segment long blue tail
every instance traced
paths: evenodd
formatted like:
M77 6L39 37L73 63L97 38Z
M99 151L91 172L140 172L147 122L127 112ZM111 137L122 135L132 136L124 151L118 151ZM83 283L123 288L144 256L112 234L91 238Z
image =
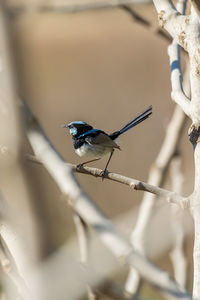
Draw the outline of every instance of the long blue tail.
M152 113L152 106L149 106L145 111L140 114L118 131L115 132L110 135L110 136L113 140L117 138L120 135L124 133L135 126L142 122L149 117Z

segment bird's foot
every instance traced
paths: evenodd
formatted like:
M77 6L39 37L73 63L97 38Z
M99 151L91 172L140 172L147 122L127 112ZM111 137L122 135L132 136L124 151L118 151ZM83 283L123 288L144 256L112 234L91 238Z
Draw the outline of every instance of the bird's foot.
M81 170L82 169L84 164L83 163L81 164L76 165L76 169L79 170Z
M105 180L103 179L107 177L105 176L109 173L108 172L105 168L105 170L101 171L100 176L102 177L102 181Z

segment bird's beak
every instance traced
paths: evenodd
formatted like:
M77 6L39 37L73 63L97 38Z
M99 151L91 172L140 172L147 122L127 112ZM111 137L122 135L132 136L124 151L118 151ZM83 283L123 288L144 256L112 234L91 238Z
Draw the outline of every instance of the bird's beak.
M64 124L63 123L62 128L69 128L68 124Z

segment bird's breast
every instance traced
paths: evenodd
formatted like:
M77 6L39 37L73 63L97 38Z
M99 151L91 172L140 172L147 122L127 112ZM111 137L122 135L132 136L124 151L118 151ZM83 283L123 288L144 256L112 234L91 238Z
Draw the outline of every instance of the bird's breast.
M100 158L110 152L113 149L105 147L101 145L91 145L87 143L84 143L83 145L76 149L75 150L76 154L80 156L81 157L91 157Z

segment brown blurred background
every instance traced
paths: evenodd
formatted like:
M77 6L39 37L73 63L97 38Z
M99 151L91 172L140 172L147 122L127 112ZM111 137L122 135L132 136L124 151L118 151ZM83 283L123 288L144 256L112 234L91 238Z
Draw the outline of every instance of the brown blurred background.
M11 18L11 23L13 35L13 51L16 61L16 71L20 94L28 103L54 145L67 161L77 164L83 161L74 152L70 135L61 125L74 120L82 120L109 133L118 129L151 104L153 105L153 114L149 119L124 135L120 139L120 145L123 151L116 151L109 167L110 171L116 172L127 176L146 181L148 177L149 168L156 157L165 134L166 127L173 111L174 105L170 97L170 73L167 52L167 46L169 42L158 36L148 29L134 21L127 12L119 8L109 8L83 12L67 13L30 12L17 15ZM42 206L44 210L40 213L47 215L51 221L52 227L46 229L47 234L51 237L52 247L63 242L74 233L74 228L70 210L64 202L56 186L42 166L32 164L32 171L40 187ZM138 208L142 198L142 193L133 191L126 186L83 175L77 175L81 183L89 194L103 211L109 216L113 218L133 208ZM193 151L187 136L188 121L181 142L181 150L184 154L183 170L185 175L184 194L192 192L193 172ZM156 24L157 18L153 5L136 5L136 10L146 18ZM93 165L104 169L107 157ZM169 181L166 185L170 188Z

